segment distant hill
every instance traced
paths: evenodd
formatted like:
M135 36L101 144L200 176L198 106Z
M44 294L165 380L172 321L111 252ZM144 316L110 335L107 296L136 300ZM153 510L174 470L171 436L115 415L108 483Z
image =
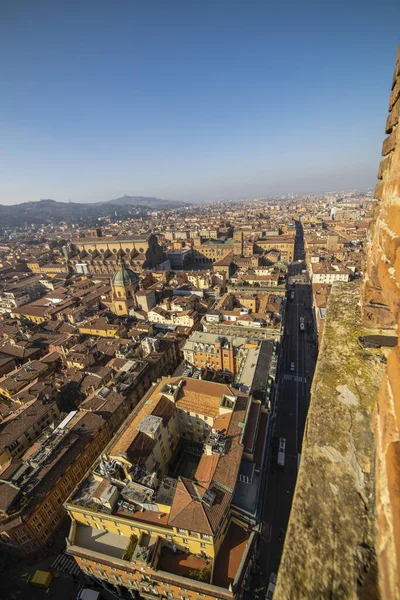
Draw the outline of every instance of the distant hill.
M182 207L188 205L188 203L181 202L177 201L160 199L155 197L133 196L124 195L122 197L108 201L106 203L121 206L142 206L154 209L167 208L177 208Z
M188 204L180 202L160 199L153 197L124 196L113 200L104 202L88 203L58 202L52 199L41 199L40 201L28 202L15 205L0 205L0 229L10 227L29 225L42 225L64 221L75 223L82 222L82 224L95 224L98 218L103 217L119 218L133 214L145 215L150 210L164 210L182 207Z

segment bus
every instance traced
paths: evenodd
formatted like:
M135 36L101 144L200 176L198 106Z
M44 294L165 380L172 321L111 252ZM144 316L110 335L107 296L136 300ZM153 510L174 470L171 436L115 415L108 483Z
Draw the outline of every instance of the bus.
M276 585L277 577L275 573L271 573L267 590L265 598L265 600L272 600L274 591Z
M285 463L285 455L286 439L282 437L280 438L279 439L279 445L277 461L278 466L283 467L284 467Z

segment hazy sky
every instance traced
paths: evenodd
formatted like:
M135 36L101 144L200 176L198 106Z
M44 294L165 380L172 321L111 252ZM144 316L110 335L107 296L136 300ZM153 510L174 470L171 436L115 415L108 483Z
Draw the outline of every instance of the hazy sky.
M48 198L78 201L108 200L124 194L147 195L190 201L265 195L271 193L373 186L379 162L397 46L400 41L400 0L289 0L282 2L267 0L1 0L0 5L0 203L11 203Z

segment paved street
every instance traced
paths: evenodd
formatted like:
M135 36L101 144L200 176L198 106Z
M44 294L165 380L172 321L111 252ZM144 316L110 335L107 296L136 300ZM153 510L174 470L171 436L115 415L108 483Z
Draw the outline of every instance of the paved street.
M275 407L275 418L272 425L272 437L266 476L265 492L263 500L262 513L263 526L259 542L259 566L262 573L254 577L251 594L263 596L271 573L277 573L284 541L298 469L298 458L301 453L302 439L308 410L309 392L314 370L316 357L316 347L313 324L311 286L307 284L297 284L289 287L295 291L294 299L288 297L284 332L282 341L279 368L277 396ZM305 263L296 261L304 259L304 253L302 233L298 228L295 251L295 261L289 268L289 275L298 275L305 267ZM278 446L280 437L286 438L285 464L283 468L277 465ZM300 331L300 317L304 317L305 331Z

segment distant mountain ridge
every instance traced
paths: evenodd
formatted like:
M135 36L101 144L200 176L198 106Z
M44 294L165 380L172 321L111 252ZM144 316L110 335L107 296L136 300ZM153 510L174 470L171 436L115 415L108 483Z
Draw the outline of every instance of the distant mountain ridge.
M107 201L106 203L115 205L124 206L137 206L135 205L145 206L151 208L176 208L185 206L190 203L171 200L166 200L155 197L134 196L125 195L119 198Z
M40 225L59 222L65 220L69 222L75 222L82 221L86 223L95 223L99 217L122 217L137 212L145 214L149 210L164 210L184 207L190 203L159 199L155 197L133 196L126 196L105 202L87 203L59 202L52 199L44 199L13 205L0 205L0 228L30 225Z

